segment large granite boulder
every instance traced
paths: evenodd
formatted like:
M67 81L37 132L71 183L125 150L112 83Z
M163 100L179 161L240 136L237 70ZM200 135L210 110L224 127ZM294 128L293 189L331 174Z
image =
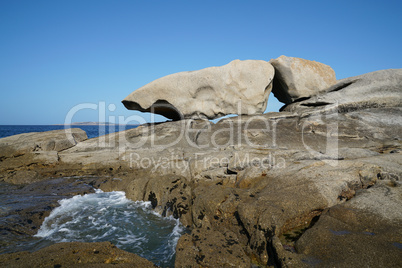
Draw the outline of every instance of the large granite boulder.
M402 107L402 69L389 69L387 70L382 70L340 80L334 85L316 95L297 101L283 108L284 111L303 113L307 113L338 112L342 113L369 108L390 107Z
M280 56L279 58L270 60L270 63L275 67L275 75L273 88L272 92L278 100L286 104L288 104L300 98L308 97L324 90L336 82L335 72L330 66L317 62L294 57Z
M235 60L226 65L218 67L211 67L195 71L177 73L160 78L136 90L129 95L122 101L127 109L160 114L170 119L177 120L185 118L204 118L213 119L230 114L261 114L265 111L269 95L271 91L274 74L274 69L269 62L258 60Z

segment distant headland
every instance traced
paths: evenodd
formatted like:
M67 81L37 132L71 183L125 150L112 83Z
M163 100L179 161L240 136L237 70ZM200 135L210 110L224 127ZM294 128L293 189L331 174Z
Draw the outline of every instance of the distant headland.
M121 125L123 124L118 124L106 122L74 122L70 124L54 124L57 125L61 125L61 126L65 125L69 125L80 126L78 125L87 126L93 126L110 125ZM136 124L124 124L126 125L130 125L130 126L134 125L138 125Z

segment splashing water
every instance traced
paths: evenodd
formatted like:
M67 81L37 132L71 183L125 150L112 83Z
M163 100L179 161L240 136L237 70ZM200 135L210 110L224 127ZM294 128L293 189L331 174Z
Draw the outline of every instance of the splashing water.
M91 242L110 241L118 247L124 250L135 253L161 266L173 266L174 262L176 244L180 236L184 233L184 229L177 219L170 217L162 217L158 214L152 211L150 202L134 202L126 198L124 192L117 191L113 192L103 192L97 189L96 193L83 195L84 196L77 195L72 198L60 200L60 206L54 209L44 221L36 236L55 242L70 242L74 241L85 242Z

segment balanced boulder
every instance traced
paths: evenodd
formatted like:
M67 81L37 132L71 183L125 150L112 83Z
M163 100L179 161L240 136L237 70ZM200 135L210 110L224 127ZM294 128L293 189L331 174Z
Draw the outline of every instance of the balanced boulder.
M289 104L297 99L314 95L331 86L336 82L335 72L330 66L314 61L291 57L281 56L279 58L270 60L270 62L275 69L275 75L273 88L272 92L278 100L286 104Z
M196 71L182 72L166 76L158 79L136 90L129 95L122 101L126 108L132 110L138 110L142 112L150 112L162 115L173 120L178 120L188 118L192 118L213 119L230 114L244 114L248 115L261 114L265 111L267 105L268 97L272 89L272 82L274 75L274 69L270 63L260 60L235 60L226 65L218 67L211 67Z

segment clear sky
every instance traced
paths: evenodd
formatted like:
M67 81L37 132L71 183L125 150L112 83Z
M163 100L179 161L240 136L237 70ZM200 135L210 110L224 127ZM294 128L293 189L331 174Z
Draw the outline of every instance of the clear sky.
M132 91L160 77L177 72L194 70L226 64L235 59L253 59L268 60L284 55L318 61L330 65L335 71L338 79L344 78L382 69L402 68L402 1L355 1L351 0L287 1L249 0L245 1L153 0L68 0L62 1L24 0L0 0L0 124L53 124L64 123L66 117L74 107L78 107L71 121L98 121L103 105L106 109L106 120L120 116L124 118L142 113L126 110L120 102ZM282 106L271 94L267 111L276 111Z

